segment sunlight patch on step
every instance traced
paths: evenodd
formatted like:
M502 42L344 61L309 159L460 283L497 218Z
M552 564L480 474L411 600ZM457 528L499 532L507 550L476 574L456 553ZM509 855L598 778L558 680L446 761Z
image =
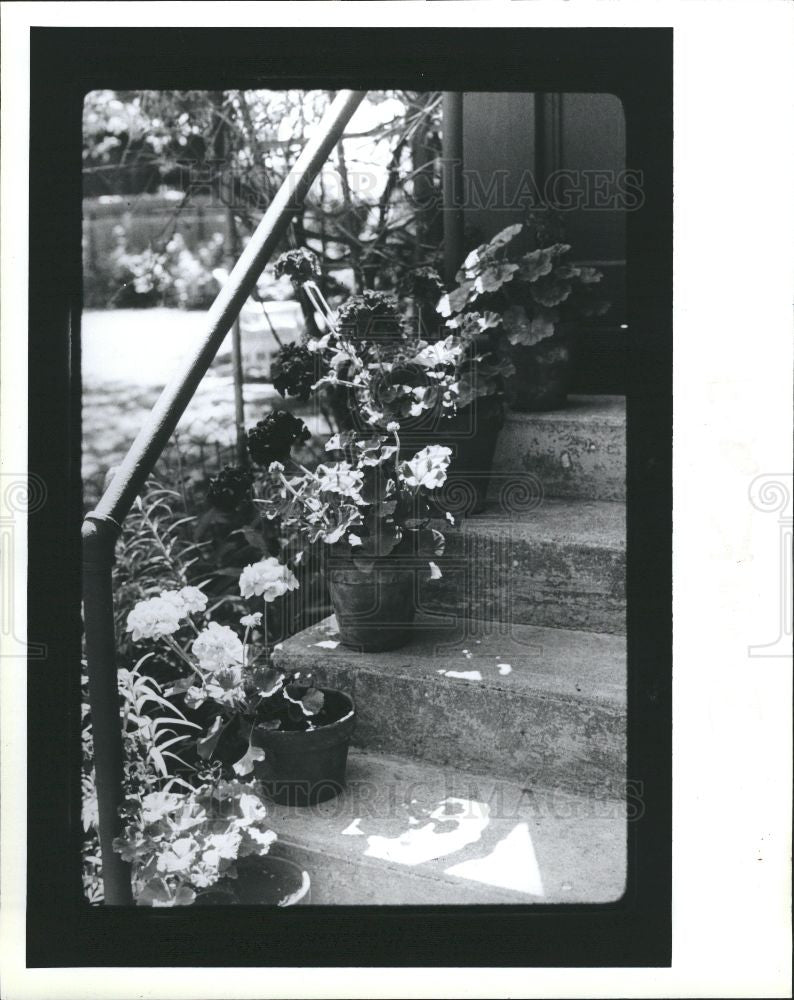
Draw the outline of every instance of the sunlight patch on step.
M527 823L518 823L508 835L497 844L491 853L483 857L461 862L445 870L445 874L453 875L495 887L513 890L541 897L545 896L542 879Z
M484 803L466 799L446 798L428 815L431 821L421 826L413 826L395 838L374 835L368 836L368 845L365 855L387 861L410 866L422 864L456 852L480 839L489 822L490 807Z
M338 640L327 639L317 642L313 644L314 646L326 649L334 649L338 647L340 643Z
M357 817L342 831L342 835L357 836L364 836L364 832L358 827L361 821L361 817Z

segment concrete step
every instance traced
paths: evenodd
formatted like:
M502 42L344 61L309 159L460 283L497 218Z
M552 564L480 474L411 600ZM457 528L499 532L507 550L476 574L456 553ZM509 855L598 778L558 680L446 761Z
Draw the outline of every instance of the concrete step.
M280 838L272 850L301 864L311 875L311 904L458 904L607 903L619 899L624 892L626 863L626 811L625 802L539 791L497 777L468 774L456 765L444 768L400 757L350 751L346 790L338 797L313 807L268 806L272 826Z
M544 496L618 501L625 500L626 451L625 432L625 398L621 396L570 396L568 408L544 413L526 413L510 412L500 434L494 459L492 497L495 501L500 487L516 474L536 476Z
M625 783L625 640L621 637L557 629L428 617L418 618L411 641L399 650L374 653L356 652L341 645L334 616L288 639L274 654L278 667L312 674L316 683L341 689L354 697L357 715L353 744L369 750L411 756L440 765L510 775L524 786L554 788L600 796L622 796Z
M554 499L541 499L536 509L490 512L460 520L454 528L444 522L438 525L447 537L446 553L438 561L443 574L441 580L429 581L420 594L423 611L519 624L533 624L610 633L625 633L625 505L613 502Z

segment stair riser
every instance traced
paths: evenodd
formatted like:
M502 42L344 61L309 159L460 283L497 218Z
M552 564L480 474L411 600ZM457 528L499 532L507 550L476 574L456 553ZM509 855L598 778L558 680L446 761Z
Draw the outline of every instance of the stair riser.
M537 478L546 496L551 497L598 500L625 501L626 492L625 483L626 456L625 427L620 420L592 418L576 420L575 410L552 415L511 414L501 432L494 458L494 471L497 476L512 473L529 473Z
M352 693L357 707L357 722L352 743L370 751L409 756L438 764L478 771L493 771L533 787L618 796L624 793L625 771L625 713L622 705L537 692L522 693L460 680L390 676L343 665L325 664L316 669L315 674L320 683Z
M422 611L519 624L539 625L616 634L625 633L625 553L615 549L514 539L507 523L501 534L490 537L466 533L449 533L445 555L438 561L443 574L442 579L428 582L423 588L421 596Z
M362 865L360 860L353 861L329 854L327 850L312 849L281 839L273 852L288 858L309 872L311 881L311 905L465 905L502 903L523 904L548 900L474 884L429 878L414 874L409 867L386 866L382 863Z

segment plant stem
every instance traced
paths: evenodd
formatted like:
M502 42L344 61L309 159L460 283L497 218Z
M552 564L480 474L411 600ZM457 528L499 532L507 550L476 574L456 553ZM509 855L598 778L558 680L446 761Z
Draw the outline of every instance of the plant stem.
M263 597L263 638L265 657L265 662L269 663L270 654L269 651L268 628L267 613L267 602Z

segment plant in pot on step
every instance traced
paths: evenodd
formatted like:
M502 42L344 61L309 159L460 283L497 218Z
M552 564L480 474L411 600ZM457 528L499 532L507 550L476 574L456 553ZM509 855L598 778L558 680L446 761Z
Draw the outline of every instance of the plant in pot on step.
M281 462L270 464L264 498L257 500L267 518L278 519L299 559L307 548L322 543L325 556L325 573L342 643L358 651L394 649L410 640L420 579L438 579L442 574L434 560L444 551L444 534L431 526L431 498L446 480L451 449L435 444L403 457L398 423L394 421L385 434L363 436L354 430L337 433L326 444L326 451L336 459L311 471L301 467L296 475L287 475ZM454 516L447 512L448 521L454 523Z
M267 827L267 808L255 784L223 779L216 767L202 776L207 780L186 792L163 790L127 796L121 811L126 824L122 836L114 839L114 849L131 865L133 893L136 904L163 907L245 903L263 905L286 906L309 902L310 881L307 873L287 859L268 855L277 835Z
M198 588L190 588L187 602L173 591L137 604L127 619L134 640L158 639L181 664L182 674L167 691L168 696L182 695L186 709L203 731L196 743L197 757L208 764L219 763L229 777L256 776L269 797L277 802L300 805L317 802L339 793L344 786L347 753L355 719L353 700L343 692L315 687L310 675L274 669L268 637L267 605L298 587L298 581L290 569L273 556L246 566L239 577L239 592L249 608L235 627L214 622L206 612L207 598ZM241 600L230 595L227 602L239 605Z
M461 514L478 512L484 508L496 439L504 418L504 380L513 368L496 349L496 343L486 324L445 331L423 321L418 334L409 320L426 315L428 296L438 297L443 289L432 269L421 269L411 284L417 302L410 318L402 311L398 299L390 293L367 290L343 303L337 311L330 310L314 280L306 277L306 267L282 258L282 268L315 304L316 311L325 317L326 334L319 338L308 338L304 344L284 348L275 358L276 386L282 394L306 399L311 391L328 400L338 428L368 434L383 434L394 422L399 425L402 453L407 458L430 445L450 446L452 454L447 485L434 501L442 509Z
M596 297L595 290L603 275L596 268L571 263L568 258L572 246L561 242L546 243L546 228L515 223L504 229L489 241L469 253L456 276L457 286L440 299L438 309L450 330L464 331L484 327L500 330L503 349L515 368L506 385L508 403L515 410L548 410L565 405L569 388L576 321L584 317L602 315L610 305Z

